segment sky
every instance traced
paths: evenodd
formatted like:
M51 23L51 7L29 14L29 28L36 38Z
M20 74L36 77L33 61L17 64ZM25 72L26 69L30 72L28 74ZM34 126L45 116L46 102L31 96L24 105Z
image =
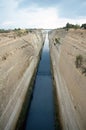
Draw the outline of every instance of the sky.
M11 28L40 28L51 29L65 26L67 22L74 24L78 24L81 25L82 23L86 23L86 0L0 0L0 28L10 29Z

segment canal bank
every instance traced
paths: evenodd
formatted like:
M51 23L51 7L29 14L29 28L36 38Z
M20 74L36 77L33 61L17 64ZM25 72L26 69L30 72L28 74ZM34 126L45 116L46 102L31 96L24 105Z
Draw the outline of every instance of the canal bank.
M56 94L57 98L56 100L58 101L59 107L59 111L60 119L62 126L63 130L82 130L80 129L84 130L84 125L82 125L82 121L79 121L79 119L77 113L77 105L76 107L74 103L73 105L73 97L72 99L71 94L73 94L69 89L69 87L73 89L73 92L76 92L74 91L77 86L75 88L74 86L73 81L75 74L76 76L76 71L74 71L74 69L75 68L70 69L72 64L70 63L73 63L69 61L71 61L71 58L68 58L68 55L66 55L66 51L67 51L70 49L70 45L65 52L65 50L61 49L64 48L65 48L65 41L67 41L66 37L64 37L64 35L67 36L64 31L60 30L55 30L51 32L50 32L49 36L50 46L50 52L52 63L53 73L56 89ZM53 43L55 43L53 39L57 38L58 40L58 37L62 38L62 41L60 41L61 45L56 45ZM70 72L74 72L72 74L73 74L71 77ZM74 100L75 102L75 98L74 96ZM72 76L73 78L71 81ZM64 78L68 77L67 78L67 79ZM64 45L63 43L64 40ZM73 71L71 71L72 69ZM68 36L69 38L69 35Z
M19 115L19 117L16 124L15 130L25 130L25 124L28 111L29 110L33 95L35 80L36 74L38 69L39 63L41 59L41 55L44 44L45 38L44 39L42 45L42 46L38 55L34 57L37 59L35 59L36 61L34 63L35 66L33 66L31 80L30 78L30 83L28 85L28 89L25 96L21 111Z

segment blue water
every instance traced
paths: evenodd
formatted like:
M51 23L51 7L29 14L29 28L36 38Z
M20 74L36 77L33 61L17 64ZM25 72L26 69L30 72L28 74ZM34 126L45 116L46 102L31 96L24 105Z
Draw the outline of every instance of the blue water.
M33 97L31 103L31 104L27 117L26 125L25 130L55 130L55 125L54 121L55 123L54 116L54 110L53 93L53 88L50 69L50 64L49 47L48 35L47 33L46 38L42 54L41 59L38 70L36 77L35 85L34 88Z

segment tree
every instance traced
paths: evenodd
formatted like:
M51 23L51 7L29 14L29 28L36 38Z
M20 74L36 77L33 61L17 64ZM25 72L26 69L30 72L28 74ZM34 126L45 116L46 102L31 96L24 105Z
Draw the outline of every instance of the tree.
M68 23L67 22L65 29L66 27L67 31L71 28L77 29L80 28L80 25L77 24L75 25Z
M84 24L82 24L81 27L82 28L86 29L86 23Z
M67 32L69 30L70 26L70 24L68 22L66 25Z
M81 26L77 24L75 25L74 26L75 29L79 29L80 27Z

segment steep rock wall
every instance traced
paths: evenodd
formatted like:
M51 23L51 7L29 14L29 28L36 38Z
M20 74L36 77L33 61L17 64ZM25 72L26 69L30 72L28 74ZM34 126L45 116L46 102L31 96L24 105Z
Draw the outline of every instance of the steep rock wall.
M33 30L29 32L28 33L27 35L15 38L12 38L12 36L10 41L10 37L8 37L5 33L5 41L3 40L1 40L0 47L0 129L3 130L10 130L14 129L15 126L18 119L19 115L21 111L22 106L25 99L26 94L32 77L35 70L36 69L39 58L39 54L43 45L44 40L43 37L41 30ZM6 40L7 37L7 42Z
M79 53L80 54L85 58L86 58L86 31L84 30L72 30L66 31L62 29L58 30L53 30L53 31L49 33L50 45L50 50L51 58L53 66L54 75L54 79L56 83L57 97L59 101L60 112L61 120L63 125L63 129L65 130L69 129L67 130L85 130L86 128L86 105L85 101L86 95L86 76L81 73L80 69L77 69L75 63L76 57ZM85 61L84 64L86 64ZM55 40L56 39L58 40Z

